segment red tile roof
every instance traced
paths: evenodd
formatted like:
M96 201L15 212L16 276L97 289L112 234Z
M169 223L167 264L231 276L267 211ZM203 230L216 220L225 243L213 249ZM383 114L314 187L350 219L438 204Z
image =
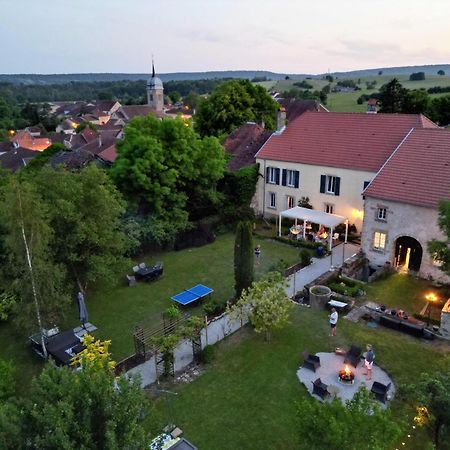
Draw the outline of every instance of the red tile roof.
M450 200L450 130L442 129L414 129L393 154L364 192L366 196L429 207L435 207L440 199Z
M110 163L114 163L115 160L117 156L117 153L115 144L112 145L101 152L97 155L102 159Z
M229 135L224 143L224 148L227 153L234 157L228 162L228 169L233 171L248 166L255 164L255 155L267 140L271 133L258 124L249 122L243 125Z
M379 169L410 130L415 127L420 128L437 128L435 124L422 115L404 114L376 114L354 113L339 113L333 112L325 113L311 112L307 111L289 124L282 134L273 134L256 156L258 158L342 168L375 172Z

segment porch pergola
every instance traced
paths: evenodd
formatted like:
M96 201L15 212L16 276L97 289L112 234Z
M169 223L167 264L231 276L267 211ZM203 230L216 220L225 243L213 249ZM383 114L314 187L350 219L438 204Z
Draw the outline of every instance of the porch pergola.
M348 228L348 222L345 217L320 211L310 209L297 206L284 211L279 214L279 224L278 235L281 236L281 222L283 217L295 220L295 224L297 227L298 221L303 221L303 237L305 240L306 234L306 223L308 222L323 225L328 228L330 228L329 239L329 250L332 251L333 228L342 223L346 223L345 236L345 242L347 242Z

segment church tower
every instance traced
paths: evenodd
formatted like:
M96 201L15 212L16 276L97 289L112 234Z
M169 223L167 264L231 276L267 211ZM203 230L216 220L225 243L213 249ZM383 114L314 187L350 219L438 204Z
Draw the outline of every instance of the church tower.
M154 63L152 63L152 74L151 78L147 81L147 103L154 111L163 113L164 100L164 96L163 91L164 91L163 84L160 78L156 77L155 72Z

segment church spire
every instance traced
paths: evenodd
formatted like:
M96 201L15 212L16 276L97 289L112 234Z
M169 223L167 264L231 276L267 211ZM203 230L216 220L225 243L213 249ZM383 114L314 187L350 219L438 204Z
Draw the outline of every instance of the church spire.
M156 74L155 73L154 60L152 56L152 78L155 78Z

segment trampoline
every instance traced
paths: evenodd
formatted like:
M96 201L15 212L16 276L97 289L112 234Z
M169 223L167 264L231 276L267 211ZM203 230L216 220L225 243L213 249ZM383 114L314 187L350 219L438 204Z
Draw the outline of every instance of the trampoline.
M171 297L171 299L183 306L185 306L195 302L207 296L213 292L213 289L210 288L201 284L195 286L182 292Z

